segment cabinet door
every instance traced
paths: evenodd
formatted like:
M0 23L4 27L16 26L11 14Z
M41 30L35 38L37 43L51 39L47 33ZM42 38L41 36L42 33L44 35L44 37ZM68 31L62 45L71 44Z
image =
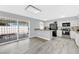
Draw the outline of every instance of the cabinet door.
M75 34L77 34L73 31L70 31L70 37L71 39L75 39Z
M78 22L76 21L71 21L71 27L76 26L77 26Z
M62 31L61 30L57 30L57 36L60 37L62 36Z

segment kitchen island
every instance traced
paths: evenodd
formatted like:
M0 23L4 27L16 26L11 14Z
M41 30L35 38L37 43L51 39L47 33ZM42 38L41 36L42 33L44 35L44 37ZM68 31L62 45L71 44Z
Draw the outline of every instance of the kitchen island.
M79 32L71 31L71 39L74 39L76 43L76 44L79 48Z
M50 40L52 39L52 30L36 30L36 35L35 36L43 39Z
M72 28L72 31L70 31L70 35L71 39L74 39L76 43L76 44L79 48L79 26L76 26Z

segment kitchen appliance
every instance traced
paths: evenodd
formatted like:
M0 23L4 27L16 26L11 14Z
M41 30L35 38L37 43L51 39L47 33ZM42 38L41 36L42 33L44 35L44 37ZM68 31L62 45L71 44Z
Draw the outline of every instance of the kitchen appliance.
M63 28L62 31L62 35L70 35L70 28Z
M53 30L52 32L52 36L55 37L57 37L57 31L58 27L57 26L57 22L52 23L50 24L50 28L48 29Z
M57 30L57 22L52 23L50 24L50 28L48 29L53 30Z
M53 37L57 37L57 30L53 30L55 31L52 31L52 35Z
M62 37L69 38L70 38L70 22L66 22L68 23L62 23Z
M68 23L62 23L62 35L70 35L70 22L66 22Z
M70 38L70 28L63 28L62 31L62 37L66 38Z
M70 25L69 21L68 23L62 23L62 27L69 27Z

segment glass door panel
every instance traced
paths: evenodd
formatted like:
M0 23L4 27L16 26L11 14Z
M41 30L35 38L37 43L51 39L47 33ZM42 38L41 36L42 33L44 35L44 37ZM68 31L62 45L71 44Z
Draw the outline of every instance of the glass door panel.
M29 37L28 36L28 31L29 33L28 28L28 22L24 21L18 21L18 38L20 39Z
M2 43L10 41L17 40L17 21L9 19L0 19L0 43Z

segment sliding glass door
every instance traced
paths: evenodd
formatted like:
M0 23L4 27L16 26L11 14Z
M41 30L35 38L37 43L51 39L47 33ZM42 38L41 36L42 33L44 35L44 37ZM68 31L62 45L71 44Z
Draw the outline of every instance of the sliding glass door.
M8 18L8 20L3 18L1 19L0 20L0 43L11 41L13 40L17 40L17 22L13 20L9 20Z
M4 43L7 42L21 39L26 38L28 37L29 29L28 31L29 25L28 27L28 22L24 21L20 21L18 18L18 20L14 19L10 19L0 18L0 43Z
M18 38L20 39L27 38L29 33L28 27L29 29L28 22L24 21L18 21Z

